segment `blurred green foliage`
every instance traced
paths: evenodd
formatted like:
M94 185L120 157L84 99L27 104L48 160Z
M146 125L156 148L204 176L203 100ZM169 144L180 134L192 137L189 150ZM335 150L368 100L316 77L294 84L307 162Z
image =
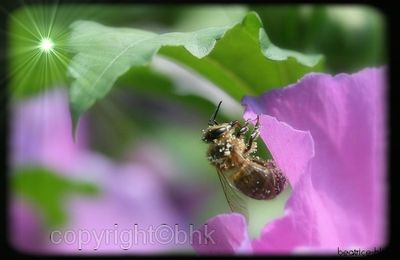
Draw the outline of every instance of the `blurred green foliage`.
M265 6L256 5L249 8L256 10L265 24L265 30L274 42L281 47L292 49L305 53L322 53L325 57L328 70L335 73L344 72L354 72L368 66L379 66L385 64L386 60L385 46L386 40L386 36L385 17L380 11L372 6L364 5L302 5L298 6L294 5L287 5Z
M44 219L44 223L48 227L57 227L67 223L68 217L65 207L65 202L68 197L73 195L88 196L92 196L98 194L98 190L94 183L85 183L71 180L61 176L55 172L48 169L36 167L24 167L16 170L11 176L10 185L13 192L18 196L20 196L30 202L43 214Z

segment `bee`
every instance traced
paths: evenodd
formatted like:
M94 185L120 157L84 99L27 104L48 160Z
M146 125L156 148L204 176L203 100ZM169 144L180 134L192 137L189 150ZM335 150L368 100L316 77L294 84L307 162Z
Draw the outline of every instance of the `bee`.
M246 142L245 135L249 130L249 120L246 121L242 127L237 120L226 123L219 124L216 120L217 114L221 105L221 100L209 121L207 129L203 130L202 140L209 145L207 153L207 157L210 163L215 166L227 201L232 211L242 213L248 220L248 215L245 198L241 194L257 200L271 200L281 193L287 184L287 180L284 174L277 166L274 160L265 160L253 155L257 150L257 145L256 141L260 134L259 129L260 127L258 115L253 131Z

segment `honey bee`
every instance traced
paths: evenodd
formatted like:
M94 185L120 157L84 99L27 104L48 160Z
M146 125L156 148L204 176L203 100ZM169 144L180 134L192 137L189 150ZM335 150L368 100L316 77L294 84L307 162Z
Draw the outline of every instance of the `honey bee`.
M228 203L232 211L242 213L248 220L248 215L245 198L241 194L257 200L269 200L275 198L286 187L287 181L285 176L273 160L265 160L253 155L257 150L257 145L256 140L259 136L259 116L252 132L248 140L245 140L245 135L249 130L249 121L248 119L242 127L237 120L220 124L215 120L222 102L221 100L209 121L207 129L203 130L202 140L210 145L207 152L207 157L210 163L216 167L223 190Z

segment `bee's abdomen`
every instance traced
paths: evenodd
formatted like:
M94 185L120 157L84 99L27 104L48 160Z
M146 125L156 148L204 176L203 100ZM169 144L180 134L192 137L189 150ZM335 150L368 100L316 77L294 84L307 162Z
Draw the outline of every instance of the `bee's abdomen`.
M242 169L238 172L234 178L234 184L241 192L250 197L259 200L267 200L275 198L286 186L286 178L281 171L272 161L268 161L269 165L266 167L260 167L262 166L255 167L254 165L250 166L246 166L248 169Z

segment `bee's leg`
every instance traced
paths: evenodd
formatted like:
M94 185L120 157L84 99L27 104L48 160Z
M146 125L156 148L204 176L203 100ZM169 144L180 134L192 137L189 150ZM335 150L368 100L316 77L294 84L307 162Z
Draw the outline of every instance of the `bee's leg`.
M248 124L249 126L249 120L246 120L244 125L239 130L236 134L237 137L241 137L246 133L247 133L249 129Z
M228 124L233 128L239 128L240 126L240 125L239 121L235 120L233 121L232 121Z
M259 130L260 126L259 121L259 116L257 116L257 121L255 126L253 132L250 137L248 143L244 152L245 153L254 152L252 151L256 149L257 148L252 146L255 145L256 145L255 140L259 137L260 133Z
M253 162L265 167L266 166L272 162L274 161L270 159L265 160L260 158L257 156L254 157L253 158L252 156L251 161L253 161Z

